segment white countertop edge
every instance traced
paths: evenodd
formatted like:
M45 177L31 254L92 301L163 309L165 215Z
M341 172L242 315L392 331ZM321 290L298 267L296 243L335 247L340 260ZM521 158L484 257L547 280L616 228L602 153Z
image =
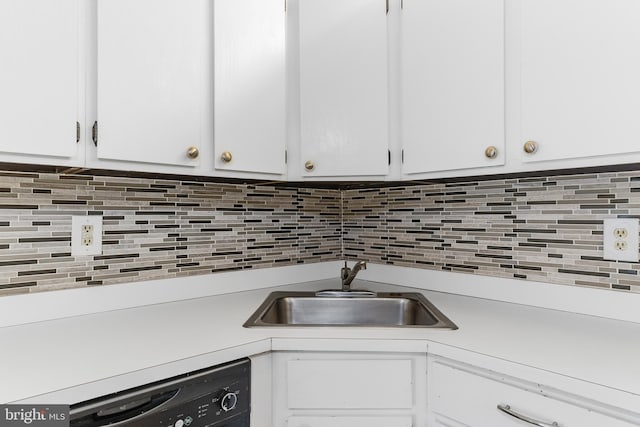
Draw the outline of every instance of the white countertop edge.
M272 351L312 351L321 352L330 349L339 349L333 351L350 352L381 352L424 353L428 352L428 340L379 339L375 340L369 339L351 339L329 338L325 339L317 338L278 338L274 337L272 340Z
M67 404L71 402L78 402L110 394L117 390L125 390L164 379L207 368L239 359L271 351L271 340L267 338L233 347L172 362L108 378L93 382L75 386L53 392L18 400L10 403L31 404L41 404L45 402L49 404Z
M358 278L375 282L385 283L493 300L607 318L640 323L640 294L610 290L512 279L433 270L377 264L369 264L367 269L360 272Z
M341 263L337 261L298 265L215 273L204 275L143 281L138 282L60 290L0 297L0 327L10 326L102 312L218 295L333 278L338 280Z

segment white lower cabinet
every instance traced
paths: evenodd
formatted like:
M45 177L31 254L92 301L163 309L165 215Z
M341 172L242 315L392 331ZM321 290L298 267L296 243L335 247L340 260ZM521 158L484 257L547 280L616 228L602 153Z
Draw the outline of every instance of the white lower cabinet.
M251 427L271 427L273 401L272 396L273 385L272 384L272 352L250 356L251 362Z
M403 354L395 353L277 352L273 354L273 427L399 427L424 426L426 421L426 354L414 353Z
M532 425L543 427L640 427L640 415L636 409L637 396L592 383L525 366L517 363L464 351L447 349L444 357L434 353L351 352L283 351L270 353L259 367L262 371L271 366L271 376L259 375L253 401L267 399L253 409L252 426L267 427L513 427ZM271 404L271 413L266 409Z
M361 416L316 416L298 417L294 416L287 420L287 427L351 427L355 426L380 427L413 427L411 416L404 417L392 416L363 417Z
M546 385L532 383L495 372L444 359L430 357L428 381L429 393L428 403L429 409L429 426L464 427L515 427L529 425L548 427L625 427L638 426L638 420L631 421L632 416L621 411L617 418L616 409L558 390Z

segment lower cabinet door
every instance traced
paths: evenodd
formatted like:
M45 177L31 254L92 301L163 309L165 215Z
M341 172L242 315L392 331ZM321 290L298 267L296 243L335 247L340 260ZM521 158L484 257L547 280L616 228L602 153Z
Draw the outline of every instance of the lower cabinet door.
M294 416L287 419L287 427L412 427L412 418L409 416L377 416L375 417L369 416L306 416L302 417L298 416Z
M588 405L581 407L574 397L571 403L547 396L539 392L526 390L477 373L438 363L432 363L429 384L430 389L429 400L431 425L453 427L515 427L527 425L570 427L630 427L634 424L588 409Z
M278 351L273 353L272 427L427 427L427 353L392 353L376 351L366 352L325 352L319 351L297 352Z
M413 364L411 359L349 360L337 358L333 360L289 360L287 366L288 408L293 409L413 409Z

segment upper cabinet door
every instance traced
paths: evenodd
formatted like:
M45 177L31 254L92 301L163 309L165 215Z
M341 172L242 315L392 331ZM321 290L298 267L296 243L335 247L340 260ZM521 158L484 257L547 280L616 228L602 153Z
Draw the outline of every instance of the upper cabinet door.
M634 0L522 0L521 78L522 108L521 139L517 144L524 161L555 160L624 153L639 152L640 118L640 1ZM529 155L521 149L526 141L535 141L538 149Z
M504 0L404 0L402 16L401 124L404 155L403 172L409 174L503 165L505 160L504 57L505 48L504 31Z
M206 36L206 16L209 12L202 0L98 0L98 108L97 112L99 127L98 158L184 166L197 166L202 145L202 119L203 97L208 96L203 89L205 59L204 42Z
M79 26L78 22L79 0L1 0L0 5L0 152L55 157L57 162L66 164L68 159L77 155L78 151L76 123L79 119L78 100L79 84Z
M216 169L281 174L285 173L285 144L286 140L285 91L285 6L283 0L214 0L214 122L215 165Z
M302 176L329 176L386 175L388 170L388 104L387 21L385 0L299 0L300 59L301 149L302 162L306 164Z

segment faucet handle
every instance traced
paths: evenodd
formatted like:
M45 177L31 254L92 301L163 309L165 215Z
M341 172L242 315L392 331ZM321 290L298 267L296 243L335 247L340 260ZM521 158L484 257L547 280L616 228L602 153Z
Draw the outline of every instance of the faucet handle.
M347 278L351 270L349 269L347 265L347 261L345 259L344 263L344 267L341 268L341 277L343 280Z

